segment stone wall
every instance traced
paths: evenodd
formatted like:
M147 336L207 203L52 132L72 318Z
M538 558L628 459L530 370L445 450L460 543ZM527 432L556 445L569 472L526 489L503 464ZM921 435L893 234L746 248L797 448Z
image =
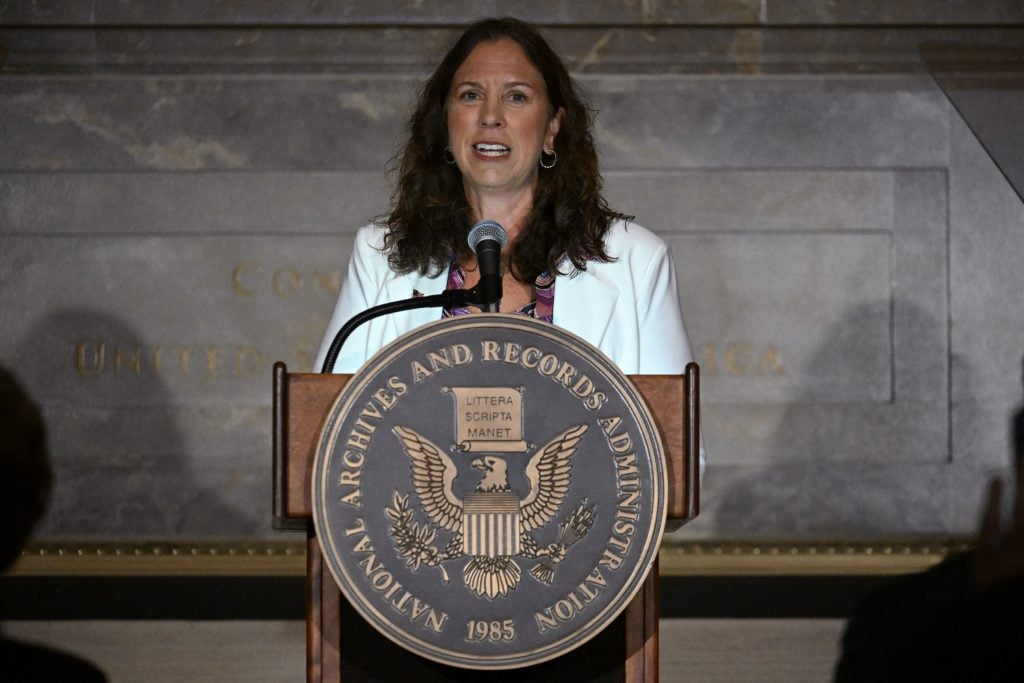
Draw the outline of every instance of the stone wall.
M1017 2L902 3L748 0L728 3L612 0L592 3L522 2L516 13L539 24L563 55L599 113L597 135L610 202L665 238L674 248L686 321L704 376L704 428L709 457L701 517L679 537L868 537L971 533L984 480L1009 466L1008 420L1020 400L1024 329L1024 213L1010 151L1024 145L1018 112L1024 111L1024 8ZM354 230L388 207L387 164L399 147L413 92L457 26L470 17L508 11L502 2L61 2L57 0L0 6L0 363L15 373L44 410L57 485L38 535L44 538L270 536L270 365L284 359L292 370L308 370L338 288Z

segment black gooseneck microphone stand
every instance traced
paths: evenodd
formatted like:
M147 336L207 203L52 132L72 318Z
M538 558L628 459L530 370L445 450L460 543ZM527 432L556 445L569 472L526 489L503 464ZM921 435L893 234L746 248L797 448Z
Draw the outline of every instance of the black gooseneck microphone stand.
M421 308L442 307L459 307L478 302L473 300L477 288L473 290L446 290L439 294L412 298L378 305L361 312L349 319L337 332L327 352L320 373L325 374L331 374L338 355L347 337L360 325L378 316L409 310Z

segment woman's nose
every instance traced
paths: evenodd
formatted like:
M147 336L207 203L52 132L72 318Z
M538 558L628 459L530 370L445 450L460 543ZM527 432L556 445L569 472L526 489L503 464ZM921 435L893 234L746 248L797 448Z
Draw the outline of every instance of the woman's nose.
M487 128L498 128L502 127L504 122L500 104L491 100L486 100L480 110L480 126Z

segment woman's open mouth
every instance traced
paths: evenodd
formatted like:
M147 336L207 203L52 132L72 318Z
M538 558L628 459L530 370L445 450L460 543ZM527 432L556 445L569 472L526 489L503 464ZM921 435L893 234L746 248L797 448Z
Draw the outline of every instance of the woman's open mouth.
M477 153L485 157L496 158L504 156L510 153L510 148L504 145L492 143L476 143L473 147Z

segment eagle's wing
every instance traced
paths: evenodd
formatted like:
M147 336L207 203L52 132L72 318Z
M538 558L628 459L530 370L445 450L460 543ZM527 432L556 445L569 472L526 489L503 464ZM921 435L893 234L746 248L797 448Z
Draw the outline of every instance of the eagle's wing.
M555 438L532 456L526 468L526 476L531 484L531 491L521 503L520 518L524 530L529 531L539 528L552 519L564 501L570 484L572 466L571 461L582 436L589 429L585 423L570 428Z
M449 456L433 443L413 430L395 425L392 430L400 439L406 452L411 461L412 482L424 510L435 523L451 531L459 531L461 527L462 503L453 493L452 484L457 475L457 468Z

